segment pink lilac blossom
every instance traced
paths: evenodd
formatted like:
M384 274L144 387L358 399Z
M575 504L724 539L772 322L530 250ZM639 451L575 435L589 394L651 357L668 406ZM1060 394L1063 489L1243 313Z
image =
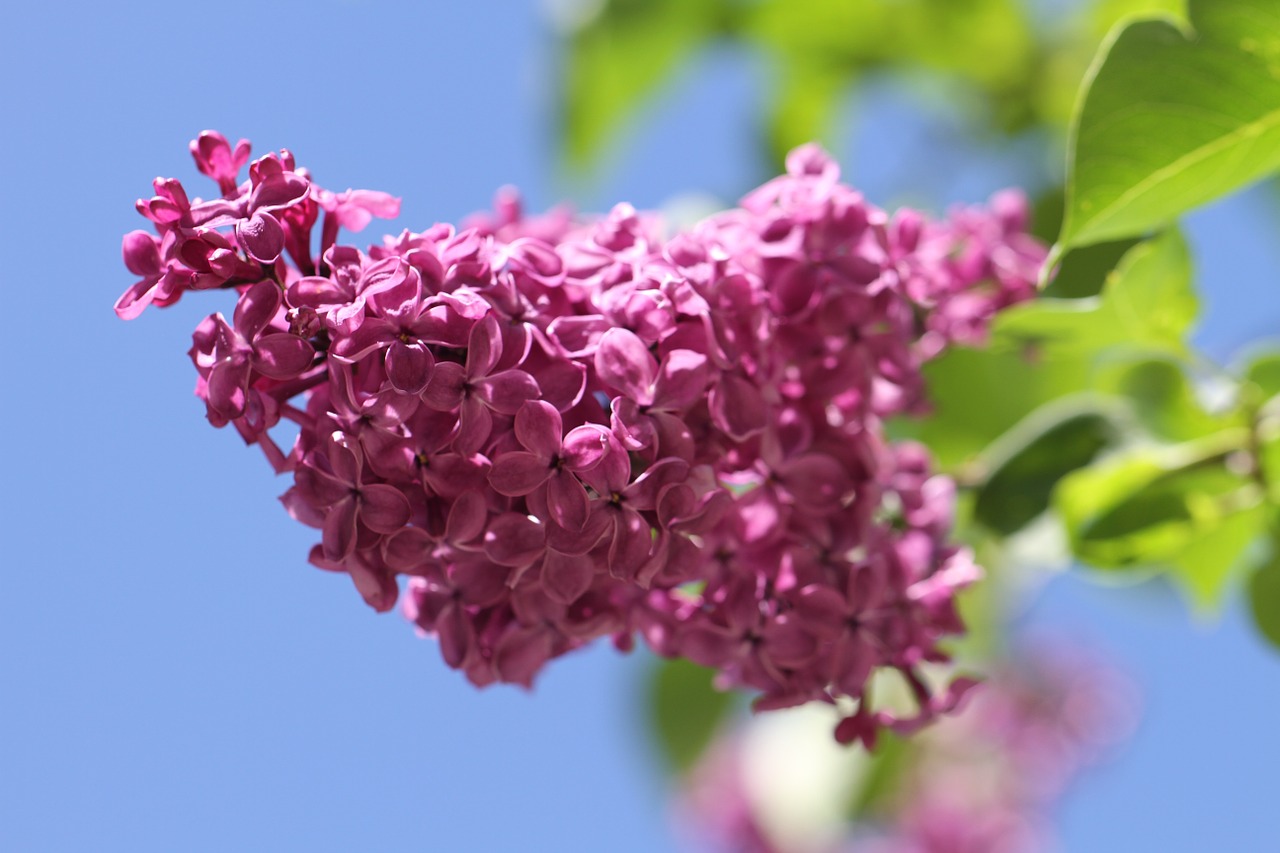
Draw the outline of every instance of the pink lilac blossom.
M381 192L322 190L285 150L249 162L249 146L209 131L191 144L198 169L217 183L221 198L193 200L175 179L157 179L155 197L137 204L156 232L133 231L123 239L124 264L141 279L118 299L115 310L125 320L196 290L229 289L239 297L232 321L215 313L197 328L191 354L212 425L231 425L294 482L281 499L292 517L323 532L310 561L350 576L367 603L381 611L400 605L422 633L438 636L445 660L475 683L529 683L546 661L603 636L628 649L637 635L658 652L716 667L723 685L754 689L759 709L852 700L837 737L871 743L882 726L905 732L952 708L972 682L961 678L934 693L917 674L922 664L947 660L938 642L963 630L952 603L956 591L980 575L968 551L948 543L953 489L931 470L924 448L887 442L883 419L924 409L921 363L951 343L979 342L994 312L1031 295L1045 249L1024 233L1026 205L1015 193L935 222L908 210L889 217L839 181L838 166L816 145L791 152L786 173L747 195L739 206L667 239L655 218L622 204L597 220L578 221L564 211L527 218L511 190L499 195L496 214L390 237L364 251L338 242L338 234L399 213L399 200ZM872 708L863 687L870 672L899 669L916 690L919 710L903 717ZM300 429L287 451L270 434L282 418Z
M1042 644L1016 662L995 666L983 689L963 710L912 741L904 771L859 820L830 827L781 830L768 812L770 791L749 779L750 739L742 729L716 740L690 772L680 792L679 813L681 820L708 849L750 853L1030 853L1057 848L1050 826L1050 812L1077 775L1129 735L1136 721L1137 704L1132 685L1094 659ZM786 755L770 755L771 763L786 760ZM776 773L785 776L785 768L773 766Z

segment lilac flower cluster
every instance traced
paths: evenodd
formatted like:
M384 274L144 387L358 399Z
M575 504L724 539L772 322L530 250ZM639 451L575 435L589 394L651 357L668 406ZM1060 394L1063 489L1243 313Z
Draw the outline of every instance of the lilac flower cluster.
M920 364L952 342L978 342L995 311L1030 296L1045 251L1024 233L1025 204L1015 193L934 223L909 210L888 217L838 180L838 167L815 145L793 151L785 174L752 192L735 208L665 240L656 221L623 204L597 221L581 222L562 212L526 218L513 195L500 195L497 212L457 229L446 224L389 238L365 251L336 242L339 230L398 215L399 201L380 192L322 190L285 150L249 162L249 146L206 131L191 146L199 170L219 184L221 198L192 201L178 180L156 180L156 196L137 205L157 233L134 231L124 238L124 262L140 279L115 305L122 318L177 301L187 290L230 289L239 297L231 320L215 313L198 326L190 354L199 375L197 390L215 427L230 424L294 482L282 499L292 517L323 532L310 562L351 576L366 602L381 611L397 603L473 683L529 683L548 660L605 635L627 649L637 633L661 655L683 656L719 670L723 685L755 688L760 709L852 698L839 738L871 741L879 725L908 730L953 705L970 681L933 692L917 674L920 663L945 659L937 640L963 630L952 605L955 591L979 575L969 553L948 543L953 489L920 447L886 442L883 419L924 409ZM881 666L899 669L918 692L919 713L902 720L862 702L867 675ZM300 428L287 452L269 434L283 418Z

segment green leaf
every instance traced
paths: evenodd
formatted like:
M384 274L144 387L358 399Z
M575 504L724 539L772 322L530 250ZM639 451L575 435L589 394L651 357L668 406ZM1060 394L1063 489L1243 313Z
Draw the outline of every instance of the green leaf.
M1276 647L1280 649L1280 557L1273 553L1271 558L1252 575L1249 585L1249 599L1254 621L1260 633Z
M880 732L875 751L866 753L868 767L846 812L847 817L852 823L864 817L879 815L891 806L897 796L905 773L911 765L914 751L908 741L886 729Z
M1172 351L1180 351L1198 313L1199 303L1193 288L1190 253L1184 239L1176 229L1170 229L1160 236L1135 247L1124 256L1106 290L1106 302L1115 313L1120 326L1131 336Z
M880 0L766 0L741 6L746 19L742 31L783 59L840 64L851 70L887 65L923 67L961 76L987 89L997 90L1011 86L1027 73L1034 47L1026 6L1017 0L897 0L891 4Z
M682 774L690 769L711 741L717 729L729 712L732 700L731 695L714 689L711 683L713 671L682 659L667 660L661 659L656 662L649 684L650 727L671 772Z
M972 479L973 472L962 472L989 445L1040 406L1068 395L1084 392L1115 394L1144 390L1132 387L1117 388L1116 363L1132 367L1135 358L1184 356L1187 352L1185 341L1199 305L1192 289L1188 248L1175 230L1131 248L1098 296L1075 299L1040 299L1003 311L994 322L989 346L983 351L953 349L923 368L934 413L922 423L894 423L895 436L915 438L927 444L942 467ZM1176 440L1204 435L1188 411L1175 408L1160 415L1171 422L1183 419L1167 435Z
M1271 350L1256 354L1245 367L1244 374L1245 380L1253 385L1257 390L1261 402L1280 394L1280 351Z
M830 133L832 120L840 101L841 96L854 80L854 75L850 69L835 63L796 59L782 64L778 78L778 88L774 96L766 129L771 162L783 163L788 152L797 146L816 140L832 141Z
M1048 508L1053 489L1063 476L1090 463L1100 452L1118 439L1121 429L1113 415L1100 410L1086 398L1085 402L1069 401L1039 409L998 441L987 453L991 473L978 489L973 518L993 532L1007 536L1024 527Z
M1116 569L1167 563L1204 533L1215 528L1227 515L1255 505L1260 496L1250 481L1226 465L1229 455L1243 448L1248 438L1244 430L1230 430L1198 441L1157 448L1140 448L1107 458L1062 478L1052 500L1066 527L1072 550L1079 558L1097 568Z
M1096 38L1102 39L1121 19L1140 17L1152 17L1158 13L1163 13L1169 17L1185 20L1186 8L1186 0L1095 0L1088 16L1089 29Z
M1058 250L1137 235L1161 227L1180 214L1257 180L1280 167L1280 5L1274 0L1190 0L1190 29L1171 19L1136 21L1118 30L1099 52L1072 128L1068 168L1068 202Z
M676 71L679 65L717 34L724 11L724 0L609 0L600 12L577 29L570 38L563 89L563 129L565 150L571 166L586 167L624 117Z
M778 82L772 92L766 130L770 154L778 162L796 144L816 140L831 143L832 118L844 92L867 72L890 68L911 72L934 71L967 85L964 92L976 91L987 97L986 118L1001 126L1018 127L1030 111L1027 83L1034 70L1034 42L1025 5L1017 0L858 0L763 0L737 6L741 19L728 28L733 37L742 37L764 51L773 63L769 78Z
M1187 351L1185 339L1197 316L1198 300L1192 287L1190 254L1184 240L1175 229L1130 248L1108 280L1099 297L1075 299L1041 299L1012 308L998 317L994 333L1026 345L1043 347L1047 356L1086 352L1098 353L1109 346L1182 355Z
M897 421L893 424L896 437L912 437L927 444L940 466L952 471L972 462L978 454L1037 407L1059 397L1086 388L1090 371L1089 358L1070 356L1045 359L1037 347L994 337L987 350L953 349L923 367L932 411L928 418L909 422Z
M1280 506L1280 433L1274 420L1260 426L1257 437L1258 443L1256 450L1258 457L1256 461L1258 468L1256 475L1261 483L1266 485L1269 493L1269 499Z
M1128 401L1139 423L1153 436L1162 440L1176 443L1196 439L1232 427L1242 427L1246 424L1236 409L1218 415L1208 412L1197 397L1181 363L1164 357L1110 363L1101 369L1096 382L1097 387L1120 395Z
M1128 252L1142 241L1135 239L1125 239L1083 247L1066 255L1052 279L1042 292L1045 297L1053 298L1074 299L1095 296L1102 290L1109 276Z
M1264 530L1266 521L1266 506L1260 503L1251 508L1225 516L1215 527L1203 530L1178 553L1171 558L1169 576L1187 595L1194 610L1201 615L1213 615L1221 610L1224 598L1236 569L1242 565L1251 546L1255 544Z

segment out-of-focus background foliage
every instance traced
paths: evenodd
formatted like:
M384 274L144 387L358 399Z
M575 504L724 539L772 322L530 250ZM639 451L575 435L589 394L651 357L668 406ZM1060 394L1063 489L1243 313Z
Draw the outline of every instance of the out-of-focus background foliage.
M626 199L641 207L728 201L777 170L779 154L794 142L821 137L873 202L938 208L1017 183L1036 196L1041 234L1053 240L1063 208L1068 123L1080 78L1109 26L1125 12L1184 11L1182 4L886 0L721 2L420 4L387 0L323 0L302 4L25 3L9 10L0 60L1 155L10 201L0 212L9 252L2 273L11 321L0 341L6 491L0 588L0 850L661 850L679 847L660 747L648 739L650 660L600 647L557 663L533 692L472 690L396 617L367 613L347 583L305 565L311 534L289 521L274 499L284 486L231 435L210 431L190 390L189 329L215 306L195 300L126 326L109 309L130 278L119 263L119 236L141 224L130 204L157 174L194 177L185 143L206 126L253 139L257 153L288 145L327 187L371 187L404 196L403 216L387 230L460 220L506 182L520 185L532 210L569 198L588 211ZM1145 228L1106 247L1072 250L1048 293L1073 301L1033 306L1001 323L989 353L963 353L932 368L941 427L909 425L970 488L966 532L998 577L972 597L976 662L1000 653L1006 617L1098 647L1136 680L1144 695L1144 726L1111 763L1090 773L1057 813L1066 849L1266 849L1280 668L1253 625L1240 586L1251 579L1257 601L1280 599L1268 550L1254 459L1276 465L1271 442L1248 448L1276 388L1274 358L1240 354L1280 327L1274 284L1276 220L1268 191L1257 188L1186 216L1179 233ZM1047 501L1073 520L1074 538L1035 525L1008 536ZM1072 544L1101 567L1046 574ZM683 684L671 686L683 737L694 730ZM1238 121L1256 104L1270 95L1245 90ZM1222 606L1216 621L1192 614Z
M723 49L749 51L767 64L756 124L763 175L777 169L789 148L816 139L839 145L841 117L865 83L890 74L959 103L969 131L986 140L1045 132L1047 145L1064 135L1083 75L1107 31L1123 17L1152 12L1182 13L1186 0L1098 0L1086 3L995 0L611 0L605 2L568 0L556 4L571 31L563 76L563 152L573 168L592 166L635 118L645 100L680 78L700 52Z

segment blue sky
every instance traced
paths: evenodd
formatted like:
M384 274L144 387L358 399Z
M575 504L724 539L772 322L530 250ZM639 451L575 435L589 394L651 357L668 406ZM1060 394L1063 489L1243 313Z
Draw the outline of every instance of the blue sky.
M396 615L375 616L346 581L305 564L313 533L289 520L275 498L286 486L231 433L206 425L185 354L195 323L224 304L197 298L124 324L109 309L131 279L119 261L119 236L144 224L131 207L157 173L197 184L185 142L206 126L253 139L258 153L287 145L326 187L368 187L404 196L403 216L387 230L457 219L487 204L500 184L517 183L536 209L566 194L554 168L554 43L535 3L435 4L318 0L308 3L132 4L25 3L7 11L0 59L1 159L9 201L0 211L8 252L2 269L8 321L0 342L6 492L1 517L7 546L0 581L0 851L300 850L659 851L677 848L661 778L642 734L639 679L645 661L597 649L556 662L530 695L506 689L475 691ZM1146 691L1144 728L1111 763L1091 773L1063 805L1066 850L1257 850L1273 837L1273 764L1280 756L1280 658L1255 639L1238 604L1216 625L1195 625L1178 601L1156 589L1103 590L1071 575L1051 582L1027 620L1110 650ZM754 106L768 71L749 58L722 51L708 55L628 129L579 203L590 210L624 199L649 208L690 189L733 197L752 175ZM1265 193L1256 191L1193 216L1190 229L1210 307L1200 339L1219 358L1280 326L1274 288L1276 216ZM914 106L890 87L863 102L876 121L847 124L846 173L881 204L921 194L912 176L933 175L934 201L977 200L1016 176L960 147L942 157L920 141Z

